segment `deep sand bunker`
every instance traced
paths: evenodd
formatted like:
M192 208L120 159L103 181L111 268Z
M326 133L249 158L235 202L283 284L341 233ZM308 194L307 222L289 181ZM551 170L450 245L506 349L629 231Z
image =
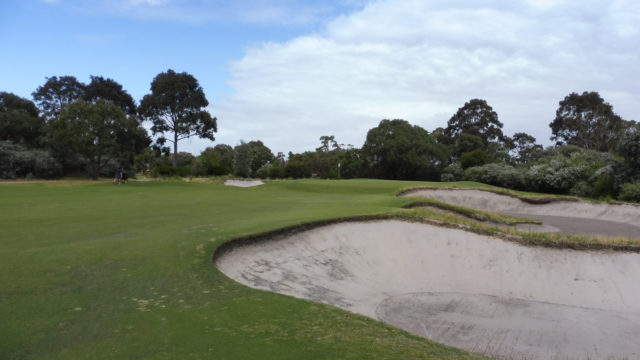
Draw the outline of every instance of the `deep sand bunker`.
M223 273L248 286L330 304L380 320L436 341L489 355L513 359L571 359L640 358L640 279L640 253L589 252L528 247L496 238L454 229L395 220L331 224L286 237L233 248L217 257L216 264Z
M560 232L583 235L624 236L632 238L640 238L640 206L625 204L592 203L584 201L555 201L543 204L531 204L512 196L497 194L492 192L473 189L418 189L403 194L400 196L423 196L444 202L467 207L495 212L518 217L536 218L542 221L546 229L556 229ZM530 228L532 232L538 231L536 226L522 224L519 229L526 231Z

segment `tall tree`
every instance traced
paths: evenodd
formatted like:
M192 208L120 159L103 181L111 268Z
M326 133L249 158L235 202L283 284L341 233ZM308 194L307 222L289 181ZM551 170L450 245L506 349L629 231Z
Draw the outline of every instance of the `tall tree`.
M119 106L127 115L136 115L136 111L137 111L135 103L131 95L126 92L121 85L114 80L108 78L106 79L100 76L91 76L91 81L85 88L83 98L85 101L92 102L100 100L110 101Z
M446 152L442 146L438 145L425 129L418 126L413 126L406 121L398 119L392 120L385 119L381 121L377 127L369 130L362 152L370 166L373 176L380 178L391 179L424 180L432 180L439 179L439 172L444 167L446 160Z
M254 174L260 167L273 161L275 157L271 150L266 146L259 140L255 141L250 141L248 144L251 149L251 170Z
M60 77L54 76L48 78L45 84L37 88L32 94L33 97L40 110L41 114L46 120L50 120L59 115L62 109L66 106L80 99L84 96L85 85L80 82L73 76L62 76Z
M6 92L0 92L0 140L9 140L15 143L19 143L29 147L39 147L40 140L44 133L44 120L38 116L38 111L34 103L31 101Z
M204 108L209 104L201 87L195 77L185 72L177 73L171 69L166 72L158 74L151 83L151 92L142 99L140 107L140 114L144 119L153 122L151 129L154 135L159 133L163 138L165 132L173 132L173 139L167 139L173 143L173 165L177 167L178 141L194 136L215 140L214 134L217 130L217 119L209 114Z
M451 118L448 122L447 126L444 130L444 134L454 146L457 146L462 134L466 135L465 143L469 143L469 136L473 136L479 138L484 145L483 149L485 152L491 142L505 143L507 140L502 131L503 124L498 119L498 115L486 101L482 99L472 99L464 104ZM457 151L458 153L471 151L475 149L465 149L462 151Z
M515 159L517 163L525 164L535 159L536 155L541 153L543 149L542 145L536 144L536 138L530 135L523 132L519 132L514 134L512 139L515 153L516 153Z
M251 146L242 140L239 145L235 146L234 151L234 173L236 176L247 177L251 176L252 151Z
M64 148L82 156L87 160L87 171L94 180L98 178L101 170L112 160L125 157L130 153L135 151L138 142L144 129L139 126L139 122L135 117L126 115L123 110L113 103L99 100L94 104L80 100L65 107L58 117L51 120L49 124L52 146Z
M625 121L613 111L613 107L604 101L598 92L585 92L580 95L576 93L568 94L559 104L555 118L550 124L552 132L551 140L556 141L557 145L569 144L588 149L607 151L614 149L618 136L626 127L630 126L630 122Z

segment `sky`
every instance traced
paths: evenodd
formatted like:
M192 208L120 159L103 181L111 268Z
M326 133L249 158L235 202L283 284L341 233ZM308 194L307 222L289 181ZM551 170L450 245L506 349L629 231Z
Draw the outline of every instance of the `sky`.
M150 91L150 83L158 73L171 69L196 76L210 103L209 112L219 120L216 142L194 138L179 142L179 150L198 154L208 146L261 140L274 152L301 152L318 148L320 135L334 135L339 143L362 147L368 131L384 119L404 119L429 131L445 125L458 108L474 97L484 99L496 111L507 135L523 131L535 136L540 144L551 145L549 123L553 120L559 101L572 92L598 91L623 119L640 121L640 0L373 0L271 0L1 0L0 11L0 90L31 99L31 93L50 76L72 75L87 83L91 74L111 78L123 85L137 102Z

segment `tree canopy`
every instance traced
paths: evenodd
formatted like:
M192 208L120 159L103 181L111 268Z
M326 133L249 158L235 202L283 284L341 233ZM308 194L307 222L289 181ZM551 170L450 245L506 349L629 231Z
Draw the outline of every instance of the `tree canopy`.
M580 95L574 92L566 96L559 104L555 118L550 124L552 132L551 140L556 141L557 145L567 144L574 145L587 149L606 151L614 149L618 136L623 129L631 125L613 112L613 107L604 101L598 92L584 92Z
M110 101L117 105L128 115L136 115L137 108L133 99L123 88L121 84L112 79L106 79L101 76L91 76L91 81L85 88L83 99L88 102L93 102L100 100Z
M87 170L92 179L97 179L102 168L112 160L127 156L131 153L136 152L136 146L139 142L146 134L135 117L127 116L121 108L110 102L99 100L94 104L80 100L65 107L59 116L50 121L51 141L54 146L67 149L83 156L87 161Z
M439 169L445 166L446 155L442 149L429 134L426 130L416 125L413 126L404 120L398 119L391 120L385 119L380 122L378 126L368 132L362 152L368 163L372 173L375 177L391 179L433 180L439 178Z
M144 96L141 102L139 112L144 119L152 122L151 129L154 135L159 133L163 137L166 132L173 132L173 138L168 140L173 143L174 156L173 165L177 167L178 141L194 136L215 140L214 134L217 130L217 119L213 117L204 109L209 104L201 87L195 77L185 72L177 73L171 69L166 72L158 74L151 83L151 93Z
M44 121L38 115L38 111L34 103L29 100L7 92L0 92L0 140L7 140L30 147L37 146L44 133Z
M447 126L444 130L444 134L455 147L460 149L456 151L458 155L465 152L475 150L475 148L468 148L468 145L474 143L481 144L476 140L472 140L470 136L477 137L484 145L483 150L486 151L488 146L491 142L500 142L505 143L508 139L504 135L502 131L503 124L498 119L498 115L486 101L481 99L472 99L464 104L448 121Z
M515 161L521 164L525 164L535 159L536 154L539 154L543 149L542 145L536 144L536 138L526 133L522 132L518 132L513 135L512 139L514 147L515 154Z
M41 114L45 119L49 120L59 115L62 109L66 106L75 102L84 96L85 85L80 82L73 76L62 76L60 77L54 76L48 78L45 84L37 88L32 94L33 97L40 110Z

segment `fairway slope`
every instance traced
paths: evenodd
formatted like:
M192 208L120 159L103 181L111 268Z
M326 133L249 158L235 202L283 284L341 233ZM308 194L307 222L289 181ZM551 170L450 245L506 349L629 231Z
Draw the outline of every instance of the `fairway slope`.
M409 197L425 197L456 205L494 212L512 216L534 218L541 220L547 227L556 228L559 232L582 235L623 236L634 238L640 238L640 206L625 204L592 203L578 200L555 200L544 203L531 203L514 196L499 194L493 192L475 189L418 189L411 191L406 191L400 196ZM535 227L531 227L534 232Z
M381 220L368 222L349 222L323 226L270 240L228 248L216 257L216 264L223 273L248 286L329 304L377 319L422 336L468 350L511 359L571 359L638 358L640 353L637 335L640 331L640 288L636 277L640 272L640 254L578 251L528 247L496 238L454 229L396 220Z

